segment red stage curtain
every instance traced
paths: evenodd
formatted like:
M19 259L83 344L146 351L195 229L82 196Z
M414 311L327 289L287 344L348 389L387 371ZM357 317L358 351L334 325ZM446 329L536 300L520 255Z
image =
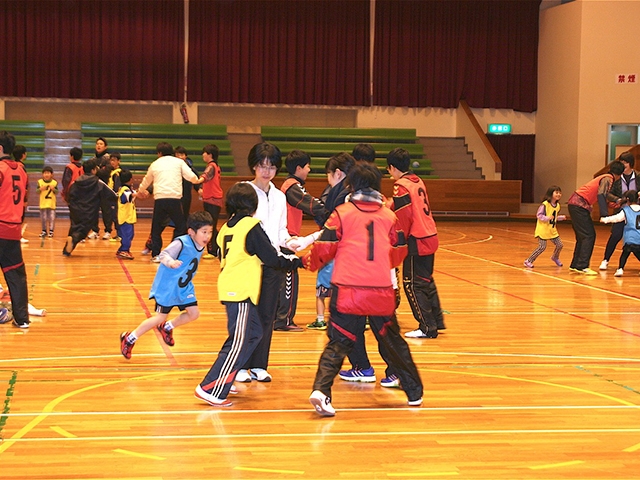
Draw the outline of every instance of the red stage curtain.
M539 13L540 0L479 0L475 1L453 0L376 0L374 79L374 105L457 108L460 99L465 99L472 108L508 108L520 111L531 112L537 110L537 57Z
M188 97L190 101L216 102L339 105L365 105L369 103L369 0L352 0L348 2L338 2L331 0L267 0L263 1L191 0L189 10L189 46Z
M522 180L521 202L525 203L536 203L533 197L534 191L535 144L535 135L498 135L488 134L487 137L502 161L502 179L507 180Z
M0 26L3 38L3 61L5 72L0 79L0 95L6 96L100 99L159 100L177 101L182 98L184 46L184 0L0 0Z

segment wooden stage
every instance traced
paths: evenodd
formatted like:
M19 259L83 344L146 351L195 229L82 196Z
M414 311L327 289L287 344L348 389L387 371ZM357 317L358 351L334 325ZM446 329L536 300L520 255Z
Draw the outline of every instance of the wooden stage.
M8 324L0 326L0 479L136 478L141 479L250 478L372 479L393 478L549 479L638 479L640 468L640 293L639 262L631 258L623 277L613 278L618 252L609 270L590 278L567 271L575 240L570 225L558 226L565 245L562 269L550 262L552 244L530 271L521 264L535 246L533 221L439 222L441 247L436 257L435 277L443 304L447 329L436 339L408 341L425 385L424 404L410 409L402 390L382 388L378 383L349 383L336 379L333 395L336 417L320 418L308 402L317 361L326 339L324 332L274 333L270 363L273 383L239 384L230 409L213 408L195 399L192 392L212 363L226 335L226 317L216 295L218 260L203 260L195 282L202 318L176 331L176 345L169 349L153 331L140 338L129 361L119 353L119 333L137 326L153 306L146 298L157 266L139 254L149 231L148 219L137 224L133 262L115 259L116 243L96 239L80 245L69 259L60 255L68 222L59 220L54 239L39 240L38 219L30 218L24 249L32 304L49 312L44 318L32 317L31 329L24 332ZM302 271L297 324L311 323L315 314L315 274ZM384 367L369 331L366 338L378 381L384 377ZM403 332L416 327L404 296L398 315ZM591 267L598 267L609 230L600 227Z

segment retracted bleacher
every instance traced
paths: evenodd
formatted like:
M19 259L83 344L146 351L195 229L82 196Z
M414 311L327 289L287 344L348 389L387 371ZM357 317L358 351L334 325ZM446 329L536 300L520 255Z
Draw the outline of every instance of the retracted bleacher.
M312 160L312 174L324 174L324 165L329 158L343 151L351 153L356 145L360 143L367 143L373 146L376 152L376 166L382 170L386 170L386 156L392 150L399 147L406 149L410 153L412 160L412 170L423 178L437 178L432 172L430 161L424 155L423 146L419 143L415 129L371 128L329 128L307 127L280 127L262 126L261 133L263 140L271 142L278 146L284 156L294 149L300 149L309 154Z
M156 151L157 144L162 141L170 142L173 147L181 146L185 148L193 162L196 169L200 172L204 171L205 165L201 157L202 148L207 144L216 144L220 150L218 162L223 175L236 175L235 165L225 125L162 124L124 123L83 123L81 127L82 139L82 147L86 156L95 150L95 140L99 137L105 138L108 143L108 151L118 151L122 156L121 164L135 172L143 172L157 158Z
M17 145L25 145L27 152L27 158L24 163L28 172L40 172L44 165L45 130L45 126L44 122L19 121L6 121L0 121L0 129L8 132L15 137Z

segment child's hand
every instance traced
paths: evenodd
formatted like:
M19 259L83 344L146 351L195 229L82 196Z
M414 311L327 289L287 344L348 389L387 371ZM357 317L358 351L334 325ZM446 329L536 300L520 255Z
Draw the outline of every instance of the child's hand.
M603 217L600 218L600 223L606 223L605 218Z
M169 268L175 269L181 266L182 265L182 261L175 259L177 260L172 260L169 265L171 267Z
M566 220L566 216L564 215L560 215L557 217L557 221L562 221Z

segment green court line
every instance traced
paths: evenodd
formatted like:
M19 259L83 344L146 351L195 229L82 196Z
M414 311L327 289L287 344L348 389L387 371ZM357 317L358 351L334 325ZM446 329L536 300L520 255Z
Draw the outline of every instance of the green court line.
M0 416L0 440L2 437L2 431L6 422L7 422L8 418L7 414L9 413L10 409L10 402L13 395L14 390L17 377L17 371L12 371L12 375L9 381L9 385L6 392L6 397L4 403L2 414Z

